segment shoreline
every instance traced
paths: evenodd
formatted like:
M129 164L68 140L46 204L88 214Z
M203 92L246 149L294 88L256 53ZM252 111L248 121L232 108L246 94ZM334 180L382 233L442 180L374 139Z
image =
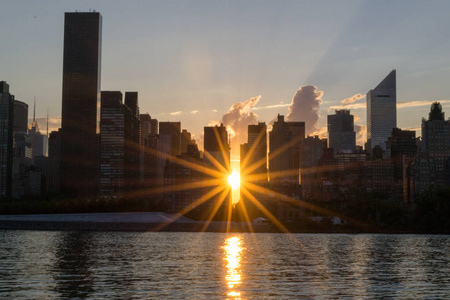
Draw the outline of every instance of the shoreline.
M173 215L157 212L137 212L135 213L97 213L75 214L19 215L0 215L0 230L24 230L47 231L93 231L116 232L214 232L224 233L226 232L243 233L284 233L273 225L257 226L253 225L253 231L249 229L249 224L237 222L215 221L208 223L204 221L195 221L179 215L173 214ZM355 228L343 227L334 227L332 228L317 228L289 229L289 233L332 234L426 234L449 235L450 231L430 232L426 232L410 230L405 231L381 229L379 228L359 230Z

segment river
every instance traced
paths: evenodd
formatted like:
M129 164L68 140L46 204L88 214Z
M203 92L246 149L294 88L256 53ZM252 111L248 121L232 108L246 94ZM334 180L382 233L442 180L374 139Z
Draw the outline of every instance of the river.
M0 298L43 299L65 298L120 299L285 299L375 298L390 297L409 299L414 298L450 298L450 235L318 234L250 234L159 232L92 232L16 231L0 231Z

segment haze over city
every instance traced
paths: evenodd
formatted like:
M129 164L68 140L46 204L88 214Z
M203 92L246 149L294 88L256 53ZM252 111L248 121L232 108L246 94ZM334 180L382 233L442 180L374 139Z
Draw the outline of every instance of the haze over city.
M41 1L31 2L6 0L2 4L0 55L0 282L0 298L41 298L144 299L254 299L403 298L450 299L450 85L449 1L219 1Z
M42 1L35 3L16 1L5 1L1 8L9 12L0 21L9 42L0 44L2 73L18 100L28 103L32 108L34 96L37 104L36 114L41 130L46 129L45 118L48 110L50 115L49 130L55 130L60 126L62 59L64 11L100 11L103 17L101 89L138 91L140 110L161 121L181 121L182 127L189 130L202 148L203 126L223 122L236 137L231 140L233 159L239 154L238 145L246 140L246 125L262 121L270 125L278 113L286 115L290 121L306 121L306 134L326 135L326 116L345 104L355 116L357 144L364 145L366 123L365 94L392 69L397 69L397 119L400 128L416 130L420 137L420 121L428 112L432 101L439 101L445 112L450 107L448 78L450 73L450 64L447 58L450 41L448 11L450 3L443 1L424 2L418 1L345 1L341 2L327 1L308 2L292 1L247 1L243 3L236 1L217 2L203 1L139 1L121 2L99 1L78 2L64 1L60 2ZM291 107L294 95L299 102ZM302 112L299 116L295 110L289 118L292 108Z

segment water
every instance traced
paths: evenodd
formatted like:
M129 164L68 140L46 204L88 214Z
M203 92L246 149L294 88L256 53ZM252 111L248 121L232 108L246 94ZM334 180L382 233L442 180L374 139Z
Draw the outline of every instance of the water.
M19 298L40 299L47 298L136 299L145 298L168 299L289 299L371 298L391 297L408 299L413 298L450 298L450 236L416 235L264 234L178 233L73 232L0 231L0 298Z

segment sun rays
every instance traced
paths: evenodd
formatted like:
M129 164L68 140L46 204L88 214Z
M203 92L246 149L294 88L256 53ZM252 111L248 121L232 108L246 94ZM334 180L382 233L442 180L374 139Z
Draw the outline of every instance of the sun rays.
M283 186L283 177L289 177L298 176L298 170L282 170L270 173L270 177L265 167L267 163L266 158L258 158L255 143L248 148L246 156L241 157L240 172L232 169L230 164L229 145L222 142L217 132L215 132L220 150L213 155L205 151L203 160L188 160L183 157L176 157L166 153L161 153L154 149L146 148L147 153L183 168L184 173L187 169L190 173L181 179L165 182L159 186L149 185L139 190L127 192L127 197L153 197L162 194L165 202L167 193L172 195L172 201L180 201L185 200L176 197L188 197L187 201L183 201L183 206L172 212L175 221L182 216L190 217L194 215L202 222L197 229L202 232L211 230L213 222L221 221L224 225L219 228L227 232L236 231L243 231L254 232L268 229L252 224L255 218L262 217L270 221L270 230L289 233L285 220L277 210L285 206L298 211L309 211L320 215L344 217L333 211L303 200L299 197L278 188L277 184ZM281 145L272 153L271 158L277 157L289 149L289 145ZM345 217L347 221L354 225L362 225L362 222ZM233 191L241 194L240 201L233 201ZM153 231L162 230L170 224L159 224ZM258 142L266 135L260 134L254 139ZM302 170L306 174L312 170ZM320 171L319 167L314 171Z

